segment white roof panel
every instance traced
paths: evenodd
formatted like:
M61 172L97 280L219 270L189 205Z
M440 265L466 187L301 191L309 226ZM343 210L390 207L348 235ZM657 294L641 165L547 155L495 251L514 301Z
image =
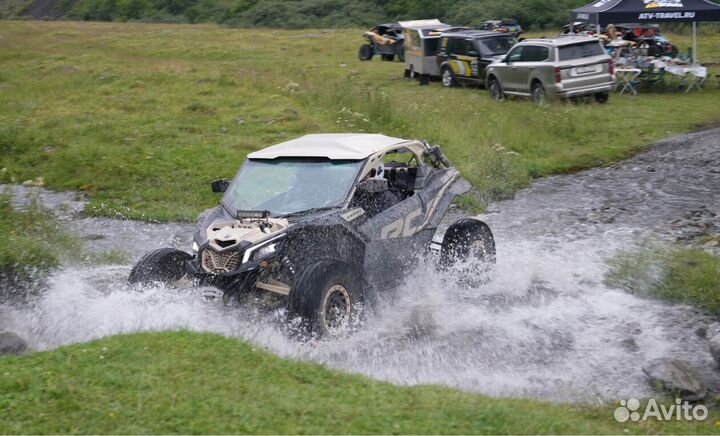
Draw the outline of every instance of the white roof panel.
M280 157L323 157L333 160L360 160L396 144L407 142L407 140L378 134L366 134L345 133L341 134L312 134L274 145L269 147L249 154L248 159L274 159Z
M412 28L431 27L436 26L447 25L436 19L426 19L424 20L400 21L399 24L404 28Z

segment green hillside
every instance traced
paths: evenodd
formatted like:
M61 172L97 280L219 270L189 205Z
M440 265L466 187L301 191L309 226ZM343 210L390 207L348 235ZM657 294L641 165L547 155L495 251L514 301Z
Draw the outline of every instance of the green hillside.
M441 18L449 22L472 25L488 19L513 17L526 27L539 28L558 27L567 22L570 10L587 2L586 0L519 0L511 2L500 0L370 0L363 2L344 0L108 0L2 0L0 4L0 17L31 17L37 19L71 19L109 21L211 22L247 27L272 27L289 28L366 26L379 22L398 19Z

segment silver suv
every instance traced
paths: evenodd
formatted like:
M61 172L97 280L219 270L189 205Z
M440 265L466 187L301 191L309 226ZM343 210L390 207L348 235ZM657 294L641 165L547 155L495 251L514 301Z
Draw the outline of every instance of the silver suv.
M512 95L530 97L539 105L545 104L549 97L572 98L593 95L598 103L607 103L610 93L616 86L613 62L597 38L586 36L571 35L559 37L555 39L544 39L526 40L514 46L503 59L488 66L486 70L486 85L493 100L501 100L506 95Z

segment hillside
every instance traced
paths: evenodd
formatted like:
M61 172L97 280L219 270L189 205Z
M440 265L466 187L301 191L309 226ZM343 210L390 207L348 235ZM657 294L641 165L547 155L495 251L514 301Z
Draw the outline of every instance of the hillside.
M457 1L441 0L437 1L425 0L418 1L402 0L370 0L366 2L356 2L348 0L262 0L258 1L242 0L1 0L0 5L0 18L69 19L99 21L140 21L163 22L210 22L245 27L270 27L291 28L367 26L381 21L438 17L453 23L473 25L488 19L511 17L516 19L527 28L559 27L567 21L570 9L586 3L586 0L521 0L510 2L499 0L463 0Z

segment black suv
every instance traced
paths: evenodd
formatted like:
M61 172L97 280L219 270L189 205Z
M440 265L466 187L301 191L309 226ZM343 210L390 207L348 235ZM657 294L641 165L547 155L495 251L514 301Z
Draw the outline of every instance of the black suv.
M441 37L438 55L443 86L450 87L462 81L484 85L485 69L493 61L501 58L518 42L514 35L488 31L464 30L445 34Z

